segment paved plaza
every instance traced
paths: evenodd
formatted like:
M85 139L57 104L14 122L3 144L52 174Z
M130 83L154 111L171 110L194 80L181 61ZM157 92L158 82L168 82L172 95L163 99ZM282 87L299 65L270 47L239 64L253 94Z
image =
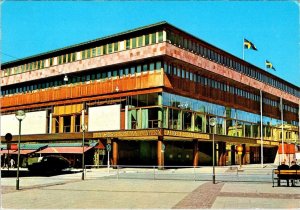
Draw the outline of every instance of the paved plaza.
M254 175L251 181L239 181L235 180L227 181L221 181L217 173L217 183L215 184L208 180L202 181L185 179L174 179L170 178L174 171L169 174L169 179L150 179L142 174L134 178L130 176L117 179L116 175L108 174L100 170L91 170L86 172L86 180L81 180L81 173L75 173L46 177L21 177L20 182L21 190L15 191L15 178L1 178L1 204L3 209L112 209L145 209L149 208L176 209L197 209L201 208L210 209L254 209L258 208L275 209L300 209L300 187L272 187L271 180L267 181L256 181ZM129 174L138 174L134 169L125 171ZM241 173L249 173L256 170L249 168ZM188 171L188 169L177 170L181 175ZM225 171L220 168L216 171Z

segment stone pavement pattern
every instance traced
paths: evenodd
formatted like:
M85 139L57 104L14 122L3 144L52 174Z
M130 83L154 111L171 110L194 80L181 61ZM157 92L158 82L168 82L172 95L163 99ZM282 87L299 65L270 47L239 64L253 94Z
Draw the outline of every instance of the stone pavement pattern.
M167 209L207 208L224 209L252 209L256 208L283 209L300 209L300 187L272 187L272 183L254 182L217 182L217 184L213 184L209 181L166 180L132 179L127 179L103 178L80 180L80 174L70 174L51 177L22 177L20 181L21 190L15 191L15 178L2 178L1 181L1 207L5 208L24 209L81 209L90 208L101 209L105 208L124 209L162 208Z

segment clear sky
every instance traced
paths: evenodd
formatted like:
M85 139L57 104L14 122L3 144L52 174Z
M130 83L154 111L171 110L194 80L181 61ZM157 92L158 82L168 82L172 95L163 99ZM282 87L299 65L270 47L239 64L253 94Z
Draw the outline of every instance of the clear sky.
M245 50L245 60L265 70L265 60L272 62L277 71L267 70L273 74L282 78L300 87L300 67L299 4L295 1L246 1L223 1L131 1L127 2L117 1L64 1L58 2L44 1L29 1L25 2L9 1L4 1L1 5L2 12L1 23L2 40L1 45L1 61L6 62L82 42L158 22L165 21L236 56L242 58L243 37L254 43L259 51Z

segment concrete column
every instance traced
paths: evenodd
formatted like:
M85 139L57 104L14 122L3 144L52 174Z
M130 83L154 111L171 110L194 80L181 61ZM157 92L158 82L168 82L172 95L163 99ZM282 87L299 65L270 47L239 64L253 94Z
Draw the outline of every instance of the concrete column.
M191 115L191 130L189 131L195 131L195 115L194 111Z
M178 130L182 130L183 128L183 112L184 111L180 110L178 112L178 119L177 128Z
M231 165L235 165L236 163L236 156L235 153L236 155L235 150L235 145L232 145L231 148Z
M75 132L75 115L73 115L72 114L71 119L70 132L73 133L71 132Z
M167 128L168 130L169 126L169 108L168 107L164 110L166 111L165 115L164 124L164 128Z
M56 123L56 117L52 117L51 125L52 129L51 128L51 133L56 133L57 132L56 129L56 125L55 127Z
M250 146L245 145L244 150L245 148L245 153L243 161L244 164L249 164L250 162Z
M242 164L244 165L248 163L249 163L249 159L250 153L249 155L250 150L249 152L249 147L246 147L246 144L242 144L243 149L242 158Z
M163 112L162 107L163 101L162 94L158 94L158 105L161 106L161 109L158 110L158 127L161 128L162 128L163 122L163 115L162 110Z
M159 137L158 139L157 146L157 153L158 167L162 169L164 165L164 156L163 143L164 145L163 141L163 137Z
M116 165L118 164L118 139L113 139L112 146L113 163L111 164Z
M137 110L137 129L141 129L142 127L142 109L141 108Z
M226 166L227 150L226 147L226 142L223 142L223 166Z
M219 147L219 150L218 163L219 166L225 166L226 164L226 143L224 142L220 142L218 143Z
M199 143L198 145L198 139L194 139L193 142L193 166L198 166L199 156L198 147Z
M64 131L63 130L64 124L64 120L63 116L59 116L59 133L63 133Z

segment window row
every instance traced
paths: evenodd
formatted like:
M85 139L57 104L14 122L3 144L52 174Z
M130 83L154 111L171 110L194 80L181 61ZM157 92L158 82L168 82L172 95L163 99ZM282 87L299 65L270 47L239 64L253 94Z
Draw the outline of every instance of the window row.
M127 39L128 40L123 40L112 43L110 43L76 52L65 54L47 59L42 60L33 62L10 68L3 69L1 77L8 76L16 74L23 73L27 71L42 69L46 67L63 64L94 57L108 54L116 52L140 47L152 44L163 42L163 31L153 33Z
M197 41L193 41L190 39L182 36L178 34L171 31L167 31L167 40L171 43L177 46L188 50L196 54L198 54L208 59L232 69L240 72L251 77L273 86L296 96L300 98L300 91L290 87L277 80L272 78L257 71L257 69L241 64L239 61L232 59L202 45Z
M186 97L165 92L164 91L162 95L163 99L163 105L166 106L173 107L179 109L189 110L199 112L217 116L219 118L225 117L251 123L260 123L261 119L259 114L257 114L225 106L200 100L190 98ZM280 126L282 122L279 115L278 119L269 117L267 116L263 116L263 124L266 125ZM289 124L295 126L299 125L299 121L286 121L285 118L283 122L285 126Z
M165 62L164 65L164 70L167 74L179 77L183 79L186 79L196 83L200 83L202 85L207 86L227 92L255 101L259 102L260 100L260 96L249 92L230 85L211 79L198 74L191 71L181 66ZM263 98L263 103L274 107L278 107L279 103L277 101L267 98ZM298 113L296 108L286 105L284 106L286 106L285 110L295 113Z
M131 75L135 75L136 73L149 72L156 70L158 71L162 69L161 61L145 63L137 65L133 65L122 68L105 70L99 70L95 71L85 72L81 74L68 75L70 79L66 83L68 84L72 83L85 82L96 80L102 80L109 79L115 77L121 77ZM54 77L50 79L41 80L37 81L40 83L33 82L35 83L28 83L21 85L5 87L2 87L1 92L2 96L20 93L24 93L42 89L56 87L66 84L65 83L63 80L63 76L57 76L59 77Z

